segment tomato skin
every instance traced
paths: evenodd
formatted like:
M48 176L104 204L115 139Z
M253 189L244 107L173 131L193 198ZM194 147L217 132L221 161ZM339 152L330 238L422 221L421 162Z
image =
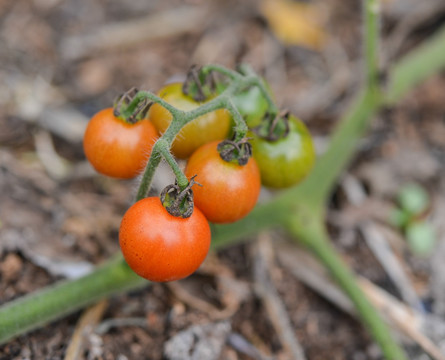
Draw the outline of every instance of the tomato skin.
M251 141L253 150L253 155L257 162L261 173L261 181L263 185L273 188L285 188L301 182L305 178L312 168L314 164L316 156L312 138L308 130L302 121L293 116L289 116L289 123L290 130L287 137L274 141L268 141L252 134L253 140Z
M194 120L183 127L173 142L172 147L172 151L175 156L182 159L188 158L197 148L206 143L216 140L221 140L226 138L230 130L231 124L231 118L228 112L224 109L220 109L206 114ZM173 83L165 86L160 90L158 94L161 98L179 109L186 111L192 110L203 104L195 101L194 99L182 93L182 83ZM165 132L172 120L172 116L169 111L158 104L153 104L149 112L149 117L161 135Z
M84 151L87 158L94 168L100 173L112 177L126 179L133 178L142 172L151 153L152 148L158 136L155 128L151 122L146 119L140 121L134 124L126 123L125 121L114 116L112 108L107 108L94 115L90 121L85 132L83 142Z
M256 85L247 90L240 93L236 95L234 99L234 103L238 110L245 120L249 128L252 128L259 125L261 121L267 112L268 108L268 104L261 91ZM266 88L270 91L270 86L266 83Z
M149 197L141 200L132 205L125 214L120 225L119 236L120 247L127 264L140 276L151 281L164 282L182 279L192 274L203 262L209 250L211 237L210 227L207 220L199 209L195 207L192 215L187 219L171 216L164 207L158 197Z
M195 181L203 186L196 186L193 188L194 196L194 202L201 210L208 220L214 223L230 223L238 220L244 217L252 210L256 203L260 192L261 186L259 170L255 160L251 157L245 166L238 165L237 163L227 162L221 158L217 149L218 141L216 141L202 146L192 154L187 163L185 173L188 178L197 175Z

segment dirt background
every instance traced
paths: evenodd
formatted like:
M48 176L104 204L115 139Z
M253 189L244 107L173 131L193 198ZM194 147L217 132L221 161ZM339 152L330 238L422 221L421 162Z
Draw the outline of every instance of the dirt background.
M62 279L83 275L118 251L117 235L120 219L134 197L137 181L113 181L95 173L84 160L81 137L88 119L99 110L110 105L115 96L134 86L156 92L168 78L184 74L192 64L218 63L231 68L245 61L268 80L279 104L302 118L312 132L319 154L325 149L330 133L362 83L361 3L353 0L309 1L301 4L310 6L309 30L302 25L302 36L292 36L296 31L276 27L271 11L284 25L286 16L272 11L261 1L179 1L1 0L0 5L0 305ZM287 239L283 233L271 233L209 256L200 270L189 279L171 284L151 284L144 289L112 298L92 311L97 315L80 345L74 347L81 359L296 359L301 348L308 360L381 359L379 350L354 316L340 309L339 303L326 300L285 258ZM444 354L445 272L444 206L445 120L445 72L440 73L407 96L398 106L379 113L367 137L361 142L350 170L341 180L330 201L327 219L334 243L351 268L426 317L435 318L423 331ZM442 1L386 0L382 7L382 73L404 54L433 34L445 21L445 6ZM84 312L79 312L0 346L0 359L74 359L67 349L75 336L86 329L74 330ZM418 217L434 229L436 239L425 256L414 253L406 243L403 232L389 224L390 213L397 205L395 200L401 185L413 182L422 186L429 194L428 208ZM392 260L379 260L368 244L375 242L375 232L389 247L402 272L402 281L395 272ZM416 340L401 337L410 359L427 359ZM168 170L162 169L156 180L158 190L172 177ZM275 305L284 311L284 316L274 316ZM301 249L292 249L296 256L307 256ZM274 194L264 189L262 199ZM286 42L280 30L291 37Z

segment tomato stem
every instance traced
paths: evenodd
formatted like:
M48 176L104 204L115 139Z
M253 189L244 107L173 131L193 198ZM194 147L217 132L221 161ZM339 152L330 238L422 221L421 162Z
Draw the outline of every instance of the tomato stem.
M152 147L152 152L149 160L147 164L140 183L136 197L135 201L139 201L147 196L150 189L155 172L161 161L162 157L156 147L156 142L153 148Z
M273 116L277 116L279 112L279 108L277 107L270 94L265 84L263 79L255 73L253 69L247 64L241 64L238 68L240 73L244 75L248 80L251 84L251 86L257 86L260 90L263 96L268 104L268 113Z
M158 142L158 148L161 154L166 161L172 169L175 175L177 183L180 189L183 190L187 188L189 184L189 182L187 178L181 169L173 156L170 151L170 147L168 142L161 138Z
M154 103L158 103L159 104L170 112L173 116L177 116L182 113L182 111L171 105L167 102L158 96L150 92L146 91L139 91L134 98L132 102L128 105L128 109L132 108L135 109L140 102L147 99Z
M169 141L162 136L153 146L150 158L147 164L141 180L136 198L136 201L143 199L148 195L155 172L160 163L161 159L164 158L171 168L175 175L179 187L182 191L189 185L189 181L181 169L170 151L171 141Z
M201 72L205 75L207 75L211 72L217 72L222 74L226 76L233 81L239 81L241 78L240 74L232 70L219 65L211 64L210 65L206 65L201 68Z
M225 100L226 109L230 112L235 123L234 130L234 141L241 141L246 136L248 129L248 127L245 121L234 104L230 97L229 98L228 96L224 98Z

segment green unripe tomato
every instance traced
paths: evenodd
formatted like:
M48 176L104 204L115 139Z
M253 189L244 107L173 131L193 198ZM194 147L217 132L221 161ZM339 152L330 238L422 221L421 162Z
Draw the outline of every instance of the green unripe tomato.
M251 86L251 87L236 94L233 99L234 104L246 122L249 128L253 128L259 125L263 119L268 110L268 103L261 91L257 86ZM217 82L216 87L216 93L219 94L223 92L227 88L228 84L223 82ZM263 79L264 86L274 101L274 97L270 85Z
M260 137L255 134L250 134L253 138L252 142L253 151L253 155L259 167L260 171L262 184L268 187L275 188L287 188L300 182L308 175L314 164L316 156L312 138L308 130L302 121L291 115L289 118L289 132L286 136L274 141L269 141Z
M234 99L234 103L238 110L245 120L249 128L252 128L260 124L261 121L268 109L268 104L261 91L258 87L254 86L247 90L236 95ZM265 86L269 89L269 86Z

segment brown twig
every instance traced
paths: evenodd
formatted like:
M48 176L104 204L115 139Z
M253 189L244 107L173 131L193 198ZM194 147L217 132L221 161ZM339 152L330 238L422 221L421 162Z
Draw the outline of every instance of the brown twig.
M165 38L187 32L198 32L200 28L205 27L207 22L202 19L209 21L209 16L207 16L208 8L204 6L195 7L187 6L182 6L175 9L148 15L137 20L132 20L106 25L92 33L70 37L65 40L61 46L61 50L62 56L70 60L76 60L104 50L113 50L125 48L134 47L144 42L152 40Z
M89 338L95 327L98 323L102 317L105 311L108 304L108 300L103 300L84 311L77 324L68 347L65 355L64 360L76 360L80 358L82 353L85 346L85 340Z
M420 300L414 289L414 287L405 271L400 259L395 255L385 238L373 221L369 220L361 223L358 226L367 244L400 292L404 300L412 307L420 311L422 308ZM358 205L363 202L366 198L365 192L362 186L353 176L349 175L344 177L342 184L348 199L353 205Z
M279 295L270 278L270 269L273 256L273 251L270 242L270 237L266 232L259 235L258 240L254 245L254 265L255 291L264 304L270 319L278 335L283 346L291 357L296 360L306 360L302 347L296 337L289 320L289 316Z
M445 360L445 356L437 346L426 336L421 331L423 325L427 319L420 313L404 304L382 289L373 284L363 277L359 277L359 285L368 298L381 313L390 325L401 333L407 336L419 345L431 356L436 360ZM320 264L312 255L298 248L281 245L277 247L277 254L280 264L286 268L297 278L310 288L314 290L340 308L351 315L356 316L356 312L351 302L337 286L333 283L323 267Z

